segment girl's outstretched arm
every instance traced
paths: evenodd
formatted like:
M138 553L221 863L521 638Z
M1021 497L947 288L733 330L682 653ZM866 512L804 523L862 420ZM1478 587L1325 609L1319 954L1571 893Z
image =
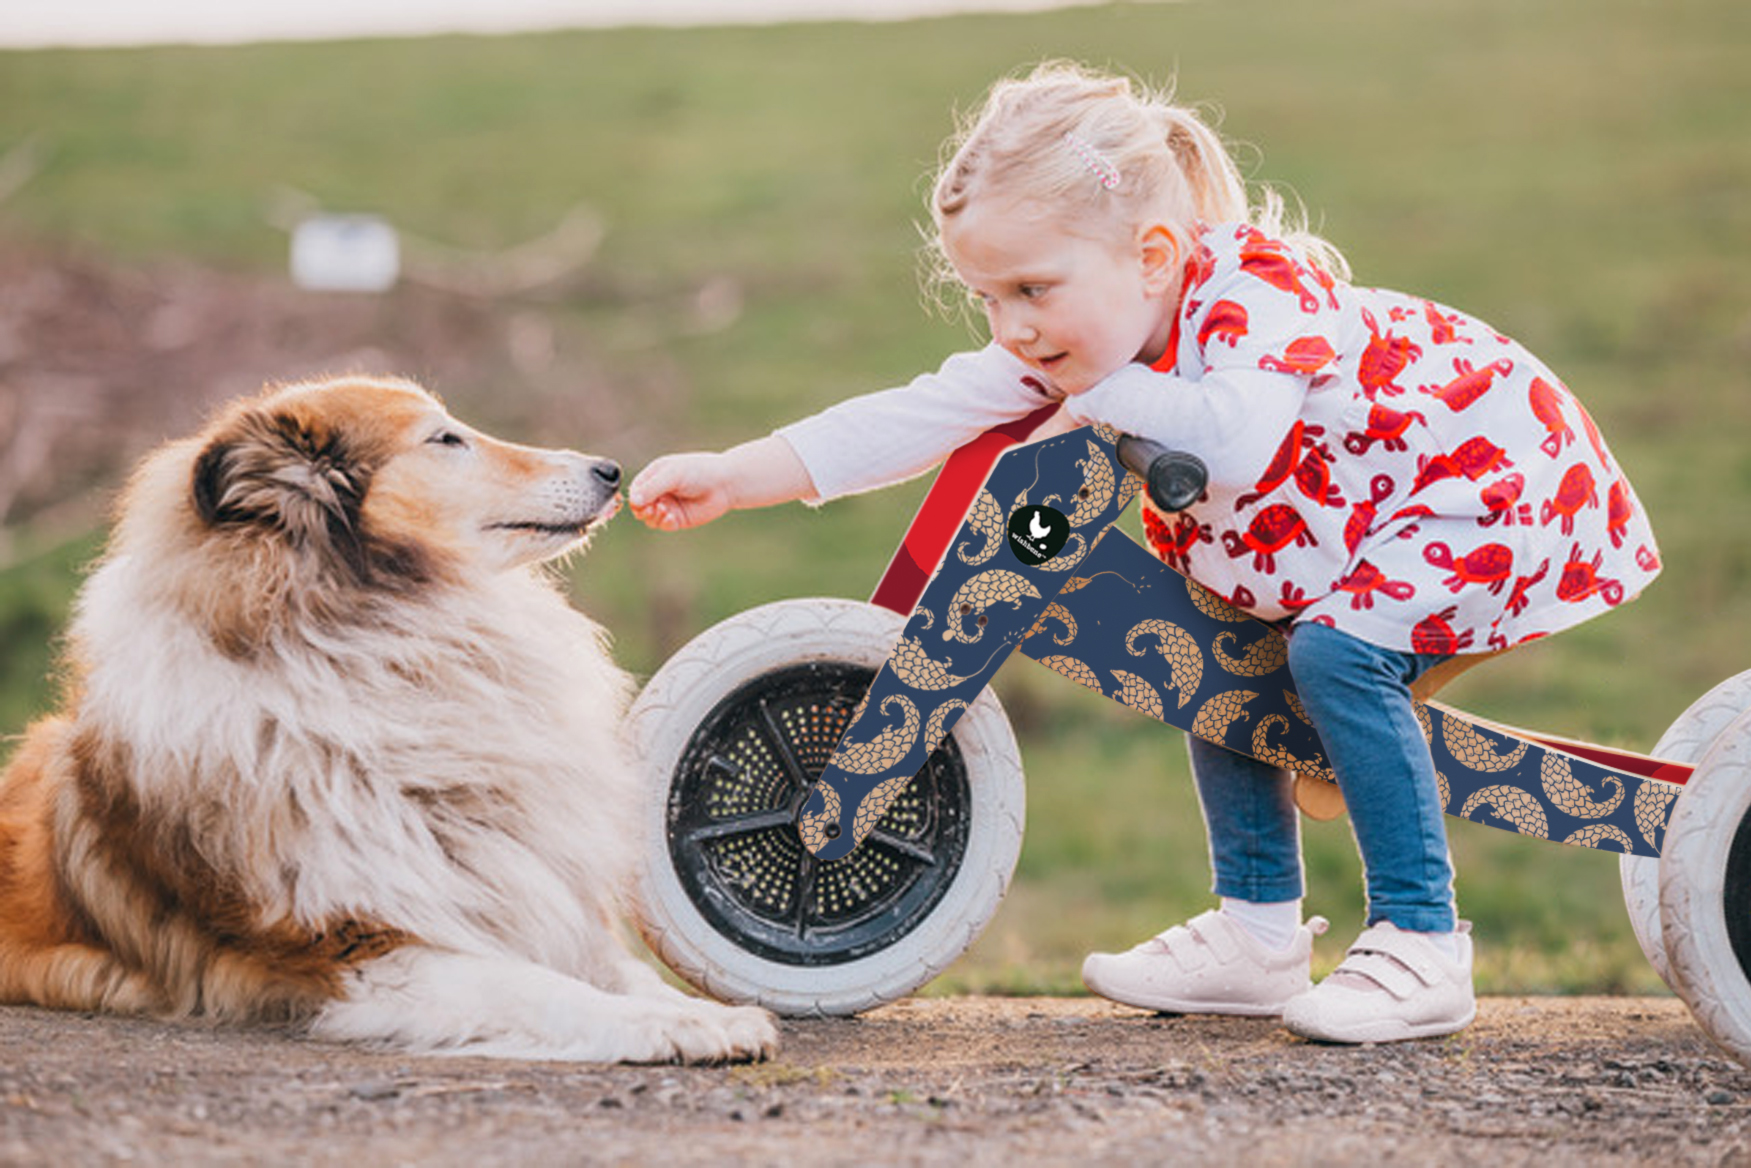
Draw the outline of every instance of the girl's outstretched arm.
M768 436L719 452L694 452L662 456L638 473L627 492L633 515L657 530L674 531L703 525L734 509L745 509L816 497L817 493L806 468L789 443L777 436Z

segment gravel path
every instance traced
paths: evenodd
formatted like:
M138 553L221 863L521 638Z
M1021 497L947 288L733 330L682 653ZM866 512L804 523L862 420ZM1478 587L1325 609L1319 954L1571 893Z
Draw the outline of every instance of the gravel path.
M1751 1160L1751 1073L1715 1050L1675 1000L1614 998L1488 999L1471 1031L1450 1040L1348 1049L1305 1044L1266 1021L1156 1017L1086 999L951 998L904 1001L857 1019L785 1023L783 1052L768 1064L725 1067L596 1067L397 1057L309 1044L282 1033L216 1030L0 1008L0 1164L237 1163L496 1165L558 1164L1055 1164L1188 1162L1233 1165L1395 1163L1519 1165L1716 1164Z

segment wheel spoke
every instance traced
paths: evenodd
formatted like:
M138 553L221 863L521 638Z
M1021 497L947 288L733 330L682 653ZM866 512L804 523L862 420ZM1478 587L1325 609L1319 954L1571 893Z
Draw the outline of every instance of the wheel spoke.
M799 942L807 942L810 923L808 904L815 888L821 863L811 854L804 850L801 855L795 892L796 897L792 922L795 935Z
M733 780L739 780L744 774L744 768L733 760L720 753L714 753L705 763L703 768L708 775L719 773Z
M759 703L760 717L770 743L777 752L784 768L791 780L793 789L807 786L812 779L796 756L789 736L772 711L770 703L763 699Z
M879 827L871 832L865 843L878 843L915 861L924 866L933 866L937 862L935 851L916 841L881 830Z
M686 843L696 845L741 835L751 834L790 824L794 820L787 808L779 808L714 821L689 831L684 837Z

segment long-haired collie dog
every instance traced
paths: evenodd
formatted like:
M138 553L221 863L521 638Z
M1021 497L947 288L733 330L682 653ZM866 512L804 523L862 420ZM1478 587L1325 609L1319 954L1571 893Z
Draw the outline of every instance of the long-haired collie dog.
M81 591L67 645L65 710L31 727L0 783L0 1003L305 1025L313 1036L411 1050L543 1059L652 1061L762 1058L778 1035L766 1012L694 999L668 986L621 943L616 909L636 848L633 779L618 733L630 681L607 657L601 629L569 605L538 566L577 547L618 508L619 467L604 459L500 443L453 420L435 398L407 381L351 378L272 389L229 406L197 437L168 444L146 459L126 490L109 548Z

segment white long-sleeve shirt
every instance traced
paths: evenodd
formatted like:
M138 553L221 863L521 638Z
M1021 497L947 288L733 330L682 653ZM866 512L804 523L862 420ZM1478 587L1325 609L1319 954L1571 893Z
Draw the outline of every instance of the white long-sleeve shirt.
M1581 405L1534 355L1475 319L1424 299L1335 282L1250 226L1227 224L1206 231L1188 277L1169 350L1155 366L1129 365L1063 405L1077 420L1101 422L1199 454L1212 472L1206 496L1177 516L1145 511L1145 531L1157 555L1240 607L1265 619L1318 620L1384 647L1442 653L1496 650L1565 628L1635 596L1659 571L1659 557L1645 511ZM823 500L912 478L984 430L1059 399L1045 378L997 345L951 357L940 369L899 388L857 397L777 431L804 462Z

